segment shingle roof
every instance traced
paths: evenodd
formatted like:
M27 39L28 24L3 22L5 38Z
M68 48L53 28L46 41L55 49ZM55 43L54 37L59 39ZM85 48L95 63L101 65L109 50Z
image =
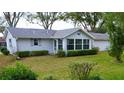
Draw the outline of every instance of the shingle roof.
M39 29L35 29L21 28L8 28L9 32L11 33L13 37L22 38L49 38L54 35L54 33L57 31L51 30Z
M106 33L100 33L90 32L88 32L96 38L93 39L98 40L109 40L109 35Z
M71 28L73 29L68 29L60 30L56 31L53 37L54 38L63 38L81 29L77 28Z
M81 30L79 28L75 28L62 30L52 30L38 29L23 28L7 28L10 33L11 33L13 37L20 38L63 38L75 32ZM98 33L88 32L84 31L85 33L91 37L96 40L108 40L108 35L106 34L102 34Z

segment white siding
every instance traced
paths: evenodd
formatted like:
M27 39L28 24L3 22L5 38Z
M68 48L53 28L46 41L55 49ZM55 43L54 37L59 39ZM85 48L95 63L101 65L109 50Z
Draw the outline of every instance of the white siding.
M110 43L109 41L94 41L94 47L99 47L100 51L104 51L107 50L108 47L109 49Z
M10 54L15 53L17 51L17 47L16 40L11 34L9 31L7 34L6 41L8 51L9 49ZM12 44L11 45L13 46L10 46L9 39L11 39Z
M66 37L68 39L91 39L89 36L84 33L80 31L78 31ZM80 35L77 34L80 33Z
M47 39L41 39L40 41L40 45L36 46L35 47L32 43L32 40L30 39L18 39L17 43L18 41L17 45L18 47L18 51L31 51L35 50L33 51L38 50L47 50L50 52L48 53L53 53L53 40Z

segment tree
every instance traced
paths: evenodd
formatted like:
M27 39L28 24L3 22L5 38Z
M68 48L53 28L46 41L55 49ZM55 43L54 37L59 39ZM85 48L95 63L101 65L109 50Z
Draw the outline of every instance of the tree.
M105 22L102 18L103 13L99 12L71 12L67 13L64 13L62 19L65 21L72 21L76 27L76 25L78 25L84 28L85 30L90 31L96 31L96 29L101 28L103 26L104 22Z
M0 26L0 33L2 33L3 34L5 30L5 26Z
M106 21L106 25L108 29L109 39L110 37L110 42L111 44L110 45L109 54L114 57L116 58L116 62L121 63L122 62L122 58L121 58L123 53L124 45L124 21L123 16L124 18L124 13L106 13L105 16Z
M0 16L0 33L3 33L5 28L5 20L3 20Z
M55 21L59 20L60 13L56 12L38 12L33 14L31 13L27 14L27 19L26 17L27 21L29 21L31 23L37 24L43 27L45 28L43 29L52 29L52 27L55 22Z
M24 13L22 12L3 12L4 16L6 22L9 27L16 27L18 22L19 22L20 18L22 17Z

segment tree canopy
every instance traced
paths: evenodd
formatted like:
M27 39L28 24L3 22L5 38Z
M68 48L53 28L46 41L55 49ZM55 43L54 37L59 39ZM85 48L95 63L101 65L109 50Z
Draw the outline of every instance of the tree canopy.
M110 55L116 58L117 62L120 62L118 63L122 62L121 56L122 56L124 48L124 13L106 13L104 17L106 21L106 26L108 30L107 29L109 36L110 42L110 46L109 53Z
M7 26L12 27L16 27L18 22L19 22L20 18L22 17L24 13L22 12L3 12L4 16L4 19L7 24Z
M80 26L84 29L88 31L95 31L103 26L104 22L105 22L102 16L103 16L103 13L101 12L65 12L63 15L62 19L65 21L71 21L76 27L76 25Z
M45 29L52 29L53 24L58 20L59 20L60 14L59 12L38 12L34 13L35 14L31 13L27 14L27 18L26 18L29 22L40 25L41 26Z

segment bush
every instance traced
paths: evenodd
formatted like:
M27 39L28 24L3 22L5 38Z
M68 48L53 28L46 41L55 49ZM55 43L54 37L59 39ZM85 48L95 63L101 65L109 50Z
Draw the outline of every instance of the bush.
M94 47L91 49L95 51L95 53L97 53L99 52L99 47Z
M48 75L43 78L45 80L56 80L53 75Z
M48 55L48 51L47 50L43 50L41 51L31 51L31 56L37 56Z
M93 63L89 63L86 62L82 63L74 63L69 66L71 71L71 78L74 79L82 80L86 80L91 79L89 77L90 73L93 69L93 67L97 64Z
M71 57L72 56L80 56L79 52L81 51L77 50L70 50L68 51L67 52L67 56Z
M30 51L19 51L21 52L16 52L16 55L20 57L29 57L30 55Z
M17 62L16 65L16 67L8 67L3 69L0 74L0 79L3 80L36 80L37 76L37 75L28 68L21 63Z
M75 56L88 55L93 55L98 53L98 48L92 48L94 49L81 50L71 50L67 51L67 56L71 57L69 56Z
M90 79L91 80L103 80L103 78L102 77L98 75L93 75L95 76L91 76Z
M1 51L4 55L8 55L9 53L9 52L6 47L2 47L1 50Z
M44 50L40 51L22 51L16 52L16 55L20 57L25 57L34 56L38 56L47 55L48 53L48 51L47 50Z
M59 51L58 51L56 55L59 57L65 57L66 56L65 51L61 51L63 50Z

